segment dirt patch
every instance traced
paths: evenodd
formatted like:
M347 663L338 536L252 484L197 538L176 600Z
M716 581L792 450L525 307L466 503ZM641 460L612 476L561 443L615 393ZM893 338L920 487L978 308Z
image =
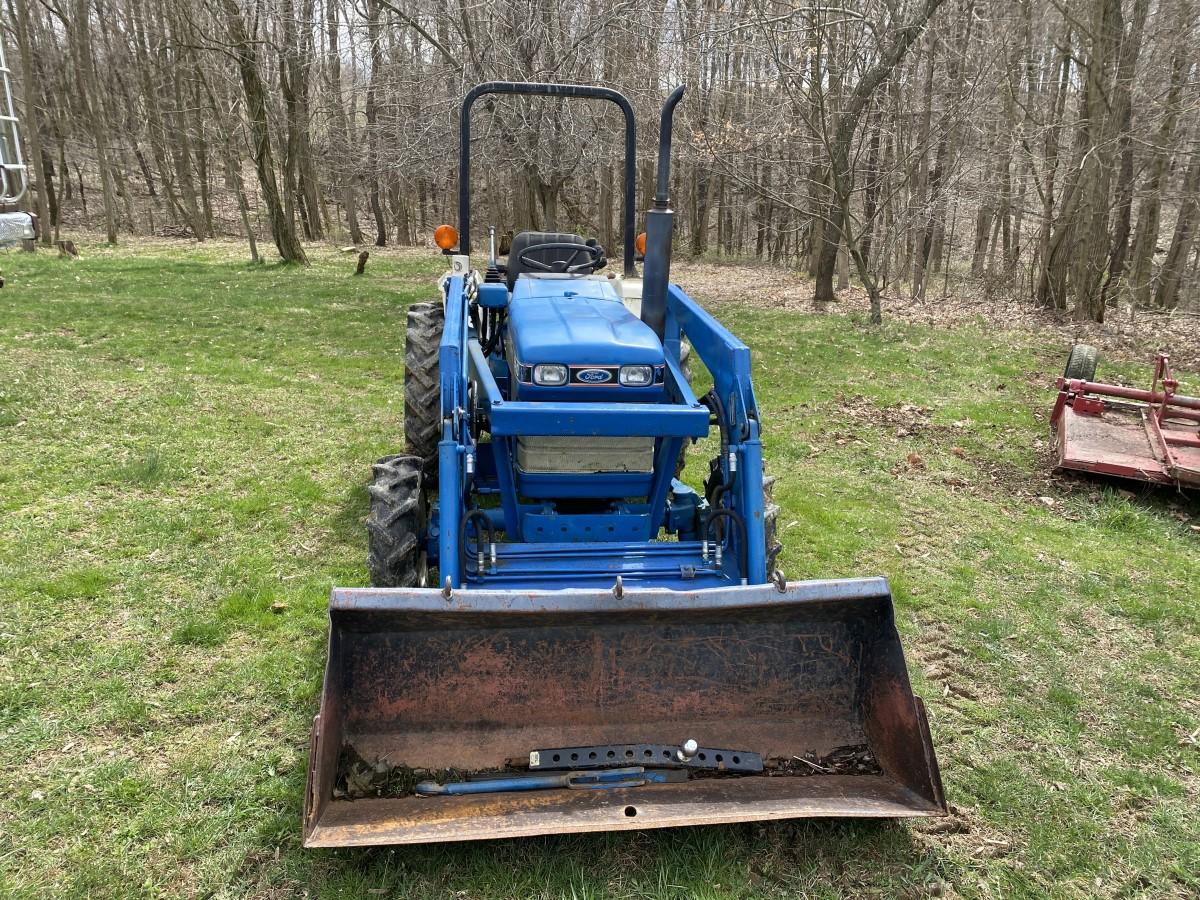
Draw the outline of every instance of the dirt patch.
M1034 447L1044 458L1044 464L1031 471L1021 467L999 463L973 453L959 444L976 427L969 421L938 423L933 421L931 408L906 403L890 406L879 406L860 395L848 397L839 394L837 412L851 426L824 432L824 436L838 446L864 441L861 435L864 431L885 432L896 446L895 461L889 472L896 478L918 478L942 484L954 492L963 492L986 499L993 499L1000 493L1033 504L1058 508L1062 497L1083 490L1095 490L1086 480L1054 473L1049 440L1035 437ZM924 447L909 444L913 439L925 441L972 466L975 472L939 467L926 458Z
M910 652L915 662L929 681L940 686L940 702L953 708L963 699L989 707L1000 706L1003 697L990 681L980 678L975 661L954 639L952 627L943 621L923 619L920 623L922 628L922 640L914 642Z
M1013 835L1001 831L991 826L972 808L951 805L949 815L943 818L914 821L911 826L912 832L919 843L926 845L952 849L972 859L979 860L997 859L1020 853L1024 850L1022 843Z
M916 436L931 431L944 433L948 427L932 423L930 419L931 413L930 408L906 403L888 407L881 407L860 395L851 396L837 395L838 412L850 419L877 427L882 426L892 430L896 437Z
M1021 503L1049 509L1070 522L1082 519L1068 499L1084 495L1092 504L1102 501L1105 487L1115 490L1119 496L1150 508L1159 507L1163 513L1200 536L1200 491L1171 494L1168 490L1155 486L1069 471L1056 471L1051 435L1033 435L1030 444L1039 461L1031 467L996 461L959 445L980 428L978 423L966 420L947 423L933 422L931 408L907 403L881 407L861 395L837 396L840 427L821 431L821 437L839 447L857 443L868 444L863 435L884 433L896 449L889 470L896 479L918 479L943 485L952 492L992 501L1003 495ZM927 450L928 445L970 465L973 472L960 466L939 465ZM1047 415L1035 408L1032 416L1040 421ZM823 448L813 446L814 454Z

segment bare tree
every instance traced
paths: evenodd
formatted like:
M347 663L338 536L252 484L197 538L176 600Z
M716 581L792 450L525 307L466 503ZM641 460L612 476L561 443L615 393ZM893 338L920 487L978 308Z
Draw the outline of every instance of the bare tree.
M852 281L862 285L881 319L885 295L902 293L927 303L936 274L945 292L1003 293L1086 318L1102 318L1114 302L1188 306L1197 292L1195 190L1188 180L1200 121L1194 0L869 0L851 4L798 4L777 0L543 0L496 6L466 0L8 0L21 62L18 78L40 213L54 228L151 231L194 238L269 230L283 258L302 259L301 238L348 237L380 243L424 242L431 226L454 216L457 105L470 85L488 79L602 83L625 91L637 109L641 139L637 167L641 209L653 187L655 111L673 85L686 81L691 89L678 112L674 185L678 252L762 259L811 270L822 306ZM505 229L563 228L618 242L620 195L620 119L606 106L496 97L476 106L474 190L481 216Z

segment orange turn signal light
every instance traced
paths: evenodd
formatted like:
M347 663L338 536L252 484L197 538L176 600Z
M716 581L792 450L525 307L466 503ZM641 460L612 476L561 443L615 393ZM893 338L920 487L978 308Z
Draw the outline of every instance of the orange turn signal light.
M451 250L458 246L459 240L459 233L457 229L448 224L444 224L437 227L434 233L434 238L435 242L439 248L445 251Z
M635 247L637 254L644 257L645 253L647 236L645 232L641 232L635 239Z

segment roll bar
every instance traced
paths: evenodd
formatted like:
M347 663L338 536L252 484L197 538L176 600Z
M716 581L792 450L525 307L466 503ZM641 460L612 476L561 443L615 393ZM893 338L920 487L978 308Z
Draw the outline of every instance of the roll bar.
M459 202L460 253L469 255L471 242L470 223L470 111L475 101L481 96L488 94L508 94L606 100L616 104L622 111L625 121L624 201L623 210L624 227L623 242L624 275L631 278L635 273L634 262L635 218L636 127L631 103L623 94L610 88L584 85L493 81L481 84L473 88L464 98L460 113Z

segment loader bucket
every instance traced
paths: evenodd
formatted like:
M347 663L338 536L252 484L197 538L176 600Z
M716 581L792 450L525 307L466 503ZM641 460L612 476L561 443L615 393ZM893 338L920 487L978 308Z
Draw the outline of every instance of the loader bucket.
M944 816L947 809L922 702L912 694L885 579L856 579L707 589L690 592L650 589L515 592L461 590L448 599L437 589L334 589L330 612L329 654L319 714L314 721L304 812L304 844L315 847L431 842L808 817ZM632 744L678 745L691 738L702 747L752 751L764 759L762 773L692 772L687 780L599 790L560 789L417 797L411 788L421 778L452 780L489 773L519 774L533 749Z

